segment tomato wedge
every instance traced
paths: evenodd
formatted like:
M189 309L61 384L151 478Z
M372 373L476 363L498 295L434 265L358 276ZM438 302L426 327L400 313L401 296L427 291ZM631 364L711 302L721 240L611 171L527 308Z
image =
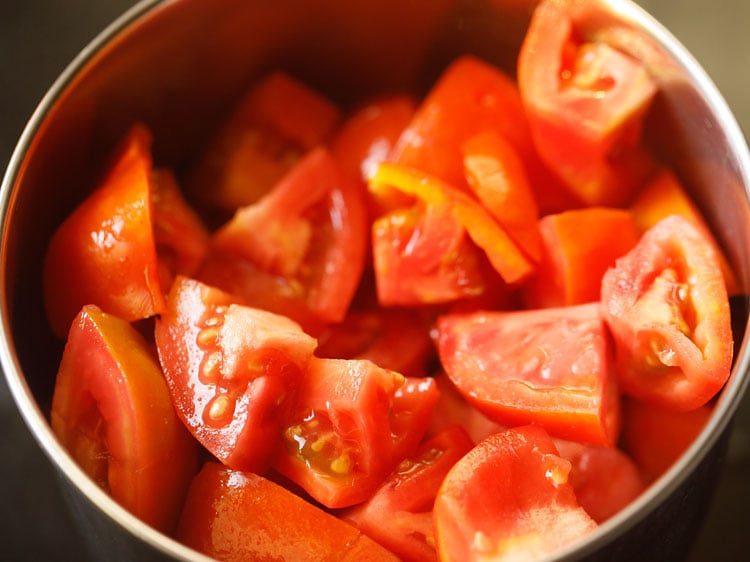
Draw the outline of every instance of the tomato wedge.
M643 144L641 131L645 114L657 90L657 86L639 61L603 41L588 37L576 22L566 2L546 0L537 5L521 49L518 62L518 83L537 149L548 166L588 205L622 206L627 204L655 167Z
M602 301L606 320L614 337L618 380L623 392L655 405L677 411L687 411L704 405L719 391L729 377L732 362L733 344L729 303L718 259L711 243L687 220L678 215L673 215L662 220L644 234L638 245L605 274L602 284Z
M619 399L613 378L610 374L611 354L608 333L597 302L579 306L507 312L484 312L442 315L438 320L436 341L441 362L446 373L464 397L489 418L507 426L536 423L557 437L604 446L614 446L619 430Z
M244 562L250 560L284 560L304 562L334 562L343 561L396 562L398 558L351 525L326 512L260 475L230 469L215 462L207 462L192 482L180 520L177 537L181 542L213 558L228 562Z
M366 534L393 552L403 561L428 561L437 560L435 548L432 511L437 492L450 468L473 447L473 443L461 426L453 426L445 429L422 444L414 455L404 459L372 496L364 503L343 511L338 515L343 519L350 522Z
M152 185L151 134L144 126L136 125L129 132L115 152L113 163L96 190L91 194L67 217L51 238L44 263L43 282L44 300L48 318L54 333L61 339L65 337L72 321L84 305L95 304L107 312L131 322L163 312L165 304L159 277L159 269L153 229L152 206Z
M522 291L524 304L528 308L539 308L582 304L600 300L602 278L605 272L615 264L615 260L624 255L636 245L641 235L633 214L627 210L603 207L589 207L545 216L538 222L543 242L542 257L532 277L525 283Z
M236 304L235 297L194 280L178 276L168 296L168 309L156 322L155 335L159 356L177 413L199 442L220 461L233 468L261 472L267 468L281 440L281 433L295 397L295 390L300 384L316 345L315 339L303 332L299 325L288 318L265 311Z
M238 207L252 204L264 195L310 150L327 139L339 123L341 117L339 109L328 99L287 73L276 71L261 77L253 83L218 129L212 135L188 177L187 188L193 199L202 202L205 208L232 212Z
M297 405L283 436L284 443L274 463L274 468L307 491L313 498L329 508L347 507L366 500L404 457L414 452L427 428L432 410L439 396L432 378L406 378L399 374L379 367L370 361L315 358L309 363Z
M233 218L213 235L213 248L220 253L248 262L258 269L283 280L300 294L306 308L322 322L338 322L344 318L361 278L366 257L366 214L360 191L352 178L341 172L336 162L326 149L318 148L306 155L268 194L255 204L239 209ZM262 293L254 300L244 299L248 304L262 308L277 297ZM208 273L204 267L200 277L209 280L221 280L221 274ZM252 294L252 287L245 294ZM246 281L253 284L252 278Z
M197 445L176 416L157 360L149 344L130 324L91 305L87 305L80 312L71 326L56 380L52 403L51 424L56 436L83 470L116 501L143 521L166 533L174 530L187 487L197 468Z
M554 444L544 430L535 426L522 426L492 435L481 442L452 467L439 490L434 508L435 525L438 550L441 561L520 560L533 560L560 549L587 535L598 526L578 504L568 478L570 463L559 456Z

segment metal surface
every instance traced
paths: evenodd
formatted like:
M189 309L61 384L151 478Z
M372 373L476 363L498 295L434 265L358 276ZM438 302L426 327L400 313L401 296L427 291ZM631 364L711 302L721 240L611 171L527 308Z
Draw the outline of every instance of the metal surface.
M134 36L124 39L139 48L124 54L116 49L99 54L89 49L77 60L80 67L91 58L100 67L81 80L69 73L56 85L60 89L71 83L75 94L36 116L35 126L39 126L45 141L38 144L29 135L24 139L36 160L47 164L41 174L14 162L24 183L38 189L12 201L17 223L28 227L13 232L23 238L23 247L38 256L53 225L72 205L68 194L80 191L95 171L90 163L106 152L121 128L136 116L154 123L160 131L159 157L177 163L189 158L195 146L184 139L197 139L252 73L270 56L277 61L290 61L304 75L337 92L342 101L354 98L383 76L375 58L385 54L402 55L387 75L394 85L410 84L417 75L426 83L430 77L415 71L422 53L418 34L430 32L444 2L405 3L423 16L428 4L436 19L421 17L415 41L383 47L383 41L364 41L360 50L343 54L337 48L347 29L337 26L348 18L356 19L361 6L347 7L349 3L326 3L324 11L314 3L299 11L290 26L283 26L275 10L286 3L278 1L268 15L272 24L256 28L254 34L239 33L239 22L253 22L249 15L230 21L223 20L204 3L190 2L193 12L175 32L184 39L190 38L191 50L187 53L172 33L146 25ZM696 180L696 194L708 205L709 215L719 229L746 281L748 276L747 244L749 224L741 183L748 180L747 156L737 161L727 150L727 146L741 149L743 141L728 112L691 58L670 62L681 77L686 72L698 81L706 95L672 84L673 99L679 99L678 108L669 103L663 117L674 128L685 122L699 134L675 147L673 155L685 172ZM12 456L17 446L26 447L27 459L33 459L35 482L24 484L24 466L11 464L4 482L19 484L7 487L13 510L3 513L13 559L81 559L84 546L77 531L67 523L67 514L48 478L54 474L36 452L21 428L10 441L1 442L6 459ZM28 423L46 451L86 494L114 518L122 520L136 535L154 541L154 532L130 517L89 484L54 441L44 423L43 411L50 392L44 375L34 376L28 362L43 371L44 357L34 357L35 352L26 348L22 353L29 376L28 385L15 379L13 389ZM90 532L101 538L98 546L143 560L143 552L130 552L131 542L106 544L112 526L110 520L101 521L92 505L74 499L73 504L87 506L77 513ZM14 275L5 288L26 302L33 302L33 283L26 285L35 267L20 257L21 241L12 237L6 240L3 268L20 262L25 281L17 285ZM110 16L101 12L101 20L44 79L38 97L74 54ZM209 89L195 87L185 90L176 85L197 70L208 78ZM409 27L414 18L392 21L385 17L380 24L397 38L404 34L399 25ZM340 57L341 67L320 66L308 56L310 52ZM10 4L10 10L31 10L20 14L35 23L42 13L32 11L43 3ZM50 510L52 514L42 535L48 542L34 540L39 534L33 530L41 512ZM14 427L21 427L10 402L2 392L3 413ZM732 409L739 405L740 386L735 385L720 407ZM292 35L298 41L307 41L316 49L290 52L285 46ZM151 57L155 51L161 53L161 64L151 64L144 70L133 62ZM667 485L631 509L651 505L655 499L674 489ZM697 461L686 461L672 471L674 477L698 468ZM39 329L32 309L29 320L20 323L32 334ZM311 24L324 26L327 32L316 38L305 32ZM488 46L481 33L471 37L473 47L482 50ZM685 158L685 150L709 157L696 167L694 158ZM185 554L178 545L170 544L162 548L177 556ZM51 180L52 168L58 189L52 192L41 187ZM49 521L62 521L62 533L53 532ZM716 538L712 548L723 548L732 541ZM727 420L716 418L712 429L721 429ZM452 46L447 43L438 58L449 56ZM693 452L701 451L713 443L696 443ZM337 75L345 74L348 87L343 90ZM41 402L41 409L31 400L30 388ZM384 15L373 8L370 22ZM694 552L711 542L702 537ZM27 100L26 113L30 113L36 100ZM241 63L242 72L226 72ZM730 449L730 454L742 449L742 442ZM614 524L599 534L602 541ZM242 39L242 43L229 43L226 38ZM714 134L723 128L728 131L728 136ZM669 48L674 47L668 36L663 38ZM18 137L24 114L13 136ZM3 57L14 52L10 49L2 49ZM718 189L723 197L715 198L713 189ZM225 65L212 64L217 56ZM14 517L17 510L28 517ZM64 135L65 145L55 142ZM13 357L5 357L6 364L12 363ZM733 435L743 435L741 426ZM730 474L731 464L721 474ZM643 50L642 41L633 46ZM106 57L106 66L97 60ZM57 124L48 129L48 120ZM1 22L15 21L0 17ZM211 27L217 22L225 27Z

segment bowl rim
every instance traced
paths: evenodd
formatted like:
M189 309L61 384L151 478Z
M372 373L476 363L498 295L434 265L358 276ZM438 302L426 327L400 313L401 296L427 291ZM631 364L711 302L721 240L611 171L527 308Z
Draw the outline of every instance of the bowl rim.
M0 365L16 406L33 437L57 472L113 522L134 537L141 540L158 551L175 559L191 562L213 560L149 526L120 506L82 471L58 441L26 382L16 354L11 345L12 336L7 305L4 299L0 308ZM698 436L677 462L635 500L583 539L542 560L568 560L590 554L626 532L647 516L669 497L697 467L728 427L750 383L750 321L748 321L740 355L736 357L732 377L723 390L709 421ZM58 100L99 53L143 19L177 0L140 0L107 26L74 57L45 93L25 126L12 154L0 188L0 263L5 270L8 218L16 181L33 140ZM737 164L746 196L750 201L750 151L740 127L725 100L712 80L694 57L676 37L644 9L631 0L599 0L603 7L626 21L633 22L670 55L690 79L722 127ZM5 295L6 279L4 273L0 278L0 294Z

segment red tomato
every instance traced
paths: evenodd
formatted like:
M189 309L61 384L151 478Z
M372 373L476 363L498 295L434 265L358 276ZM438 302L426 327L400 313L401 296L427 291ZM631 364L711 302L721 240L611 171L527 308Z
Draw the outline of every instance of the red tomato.
M555 444L561 457L569 461L572 467L568 479L574 490L578 502L597 523L602 523L617 513L640 495L646 487L635 462L625 453L617 448L596 447L567 441L556 440Z
M547 0L537 6L522 46L518 62L518 83L536 146L542 158L583 201L590 205L626 205L654 167L642 143L641 134L643 119L657 88L644 66L634 58L601 41L586 37L564 3Z
M427 320L419 315L416 311L396 309L380 309L376 310L352 310L342 322L328 327L318 337L319 344L315 352L318 357L346 359L367 359L379 366L409 376L422 376L426 374L428 361L432 356L434 348L429 333Z
M168 309L156 322L155 336L161 362L174 405L180 417L200 443L218 459L228 466L242 470L261 471L267 468L281 440L281 433L291 407L295 402L295 389L300 385L316 345L315 339L303 332L298 324L287 318L265 311L234 304L235 298L217 289L184 277L177 277L168 297Z
M732 360L733 342L728 298L718 260L712 244L688 221L677 214L664 219L644 234L638 245L605 274L602 284L602 301L606 320L614 337L618 380L623 391L639 399L674 411L685 411L701 407L720 390L729 376Z
M440 317L437 324L437 346L441 362L448 376L467 400L491 419L507 426L534 423L546 428L553 436L610 447L615 443L619 429L619 401L613 378L609 376L611 362L608 336L598 302L573 307L507 312L481 312L469 314L451 314Z
M245 562L251 560L327 561L325 562L398 561L397 557L349 524L311 504L282 487L256 474L233 470L214 462L207 462L192 482L180 520L177 537L181 542L213 558L228 562Z
M313 498L329 508L346 507L366 500L402 459L414 451L425 432L439 394L431 378L406 378L397 373L381 368L369 361L315 358L309 363L296 411L284 432L284 444L274 464L278 471L305 489Z
M535 426L523 426L492 435L480 443L452 467L439 490L434 508L434 515L438 552L442 561L517 560L532 560L553 552L582 538L595 528L596 524L577 503L573 489L567 480L571 463L559 457L553 442L543 429Z
M174 529L188 484L197 470L197 446L175 414L167 387L151 347L129 323L89 305L83 308L72 324L57 376L52 403L51 424L56 436L83 470L116 501L143 521L166 533L171 533Z
M632 213L626 210L601 207L589 207L545 216L538 222L543 244L542 258L531 278L523 286L523 299L527 308L540 308L582 304L599 300L601 295L601 284L604 273L614 264L616 259L625 254L637 244L641 233L637 226Z
M374 222L372 230L372 244L374 267L378 300L384 306L414 305L449 302L483 294L487 288L488 265L482 253L469 239L463 226L453 219L451 207L446 204L430 204L392 211Z
M493 267L507 283L517 282L528 276L534 269L533 261L518 247L505 230L485 208L469 195L419 170L389 163L380 164L369 182L369 189L375 192L386 186L417 197L427 205L447 206L451 213L442 220L451 220L462 226L474 243L482 249Z
M84 305L95 304L107 312L129 321L140 320L162 312L165 307L159 272L152 218L150 132L141 126L134 126L117 150L111 167L97 189L67 217L51 238L45 257L43 279L45 305L50 325L57 336L64 339L72 321Z
M262 199L255 204L239 209L233 218L214 234L213 246L219 252L248 262L258 269L287 281L293 292L301 296L307 309L322 322L337 322L343 319L362 276L366 252L366 224L364 204L353 180L342 173L328 151L322 148L312 151ZM254 301L246 297L256 290L252 287L244 293L247 304L264 308L277 296L260 293ZM221 280L221 274L207 272L205 266L200 277L207 280ZM279 290L284 291L284 285L279 285ZM252 276L247 282L253 284Z
M194 275L209 250L210 238L208 231L199 216L185 201L173 173L165 169L156 169L152 175L152 197L154 237L159 261L167 271L166 278L162 277L162 286L169 287L175 275Z
M627 397L624 401L622 439L624 449L630 454L637 464L645 482L649 484L658 478L672 466L694 441L710 419L713 409L710 404L687 412L673 412Z
M541 253L541 239L537 223L539 214L534 195L522 162L517 151L512 144L494 131L488 131L469 138L462 146L463 161L468 184L483 205L495 218L519 247L535 261L539 260Z
M273 187L305 153L325 140L338 124L341 118L338 108L329 100L288 74L278 71L262 77L251 86L209 141L188 178L188 188L193 198L211 207L232 211L236 208L254 203Z
M442 431L422 444L414 455L404 460L367 501L340 513L340 517L352 523L363 532L396 554L403 561L426 561L437 560L437 554L435 550L432 509L438 490L450 468L473 447L473 443L461 426L453 426Z

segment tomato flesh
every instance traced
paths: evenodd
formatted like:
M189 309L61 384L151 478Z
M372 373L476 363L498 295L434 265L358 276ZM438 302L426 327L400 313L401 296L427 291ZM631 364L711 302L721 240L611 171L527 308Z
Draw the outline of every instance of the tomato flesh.
M605 446L614 446L619 429L619 403L614 381L609 375L611 362L608 336L598 302L574 307L507 312L482 312L444 315L437 320L437 346L442 365L453 383L467 400L491 419L510 426L537 422L555 436Z
M128 511L163 532L171 533L174 529L188 484L197 469L197 446L176 415L157 360L147 342L129 323L90 305L82 309L72 324L56 380L52 402L51 425L59 440L86 473Z

